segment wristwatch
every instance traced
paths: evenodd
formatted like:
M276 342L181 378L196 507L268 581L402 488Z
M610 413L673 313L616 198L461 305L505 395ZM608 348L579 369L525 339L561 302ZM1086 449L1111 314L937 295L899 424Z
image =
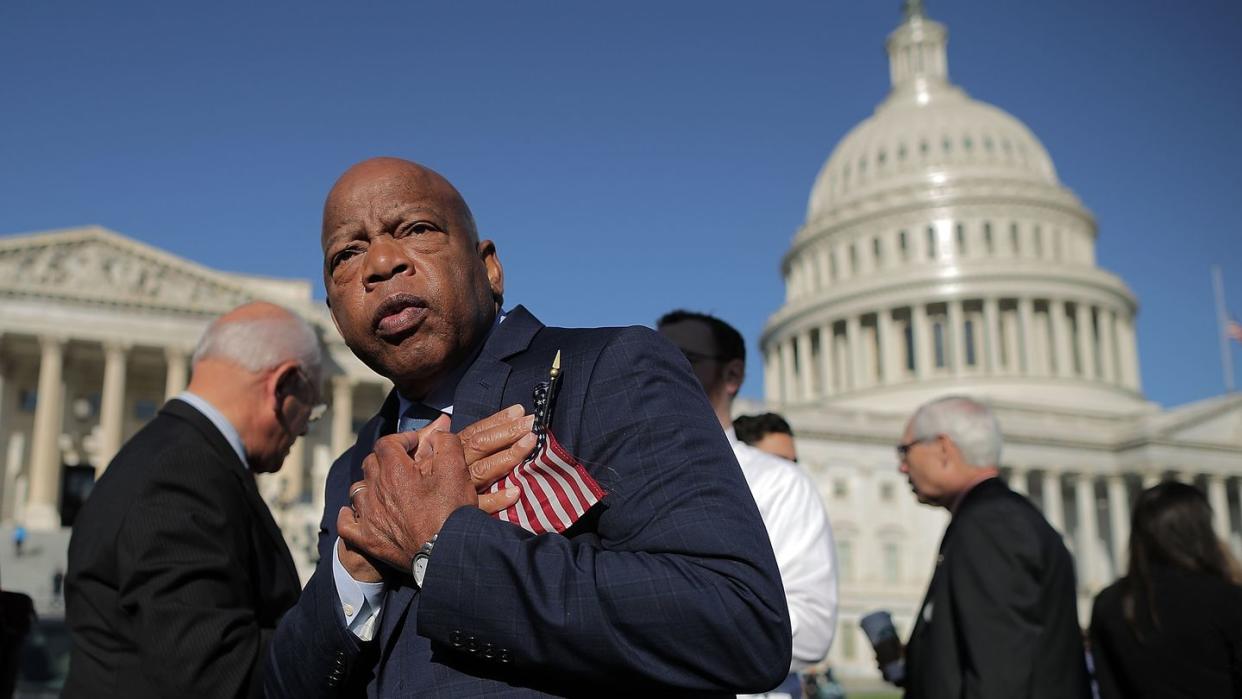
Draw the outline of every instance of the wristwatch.
M438 537L438 533L430 538L427 542L423 544L413 558L411 565L411 571L414 582L417 587L421 588L425 577L427 566L434 546Z

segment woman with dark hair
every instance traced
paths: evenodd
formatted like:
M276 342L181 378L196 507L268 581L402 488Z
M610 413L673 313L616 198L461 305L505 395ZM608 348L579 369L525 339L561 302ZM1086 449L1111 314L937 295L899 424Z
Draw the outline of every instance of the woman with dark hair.
M1166 481L1140 493L1134 508L1131 531L1129 570L1125 576L1096 596L1091 623L1091 646L1101 698L1183 697L1201 699L1242 697L1242 588L1238 584L1235 565L1212 529L1212 510L1203 493L1191 485Z

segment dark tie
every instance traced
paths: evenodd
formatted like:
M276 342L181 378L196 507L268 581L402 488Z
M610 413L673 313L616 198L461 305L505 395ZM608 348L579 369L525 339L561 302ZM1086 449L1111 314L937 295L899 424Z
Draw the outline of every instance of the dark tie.
M401 416L398 422L398 432L415 431L421 429L440 417L443 413L420 402L412 402L407 409Z

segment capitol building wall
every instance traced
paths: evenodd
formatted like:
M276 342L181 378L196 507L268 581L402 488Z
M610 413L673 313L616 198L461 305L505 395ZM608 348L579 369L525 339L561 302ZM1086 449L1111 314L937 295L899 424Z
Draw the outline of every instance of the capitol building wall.
M994 406L1005 434L1002 470L1012 488L1029 494L1075 553L1084 615L1091 596L1124 569L1130 504L1140 488L1167 477L1196 482L1210 497L1218 531L1237 551L1242 550L1242 395L1230 394L1167 410L1143 398L1134 323L1139 304L1122 279L1097 266L1095 218L1058 177L1051 157L1030 130L1006 112L970 97L948 79L947 31L913 4L887 42L893 87L885 100L837 145L812 186L806 220L779 261L788 295L769 320L761 338L767 407L784 413L796 429L799 455L818 485L835 531L841 588L840 628L829 658L841 676L875 677L872 654L856 623L862 613L891 609L903 635L908 633L932 570L946 514L915 503L892 449L915 405L950 392L982 396ZM187 383L189 353L211 318L247 300L267 299L290 307L315 325L328 350L331 409L294 448L281 472L260 477L261 489L282 526L304 579L310 574L327 468L378 406L391 385L361 364L344 345L308 281L237 275L206 268L97 226L0 237L0 522L45 531L71 525L77 507L121 444Z

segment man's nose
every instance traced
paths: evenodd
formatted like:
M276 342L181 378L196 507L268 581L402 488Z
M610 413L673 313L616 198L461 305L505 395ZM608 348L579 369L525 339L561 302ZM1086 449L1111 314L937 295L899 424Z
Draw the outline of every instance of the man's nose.
M899 462L898 469L900 473L905 474L909 474L909 469L906 462L903 457Z
M373 239L367 252L364 271L366 284L370 285L384 282L398 275L410 273L413 269L413 262L406 253L401 243L390 236L382 235Z

